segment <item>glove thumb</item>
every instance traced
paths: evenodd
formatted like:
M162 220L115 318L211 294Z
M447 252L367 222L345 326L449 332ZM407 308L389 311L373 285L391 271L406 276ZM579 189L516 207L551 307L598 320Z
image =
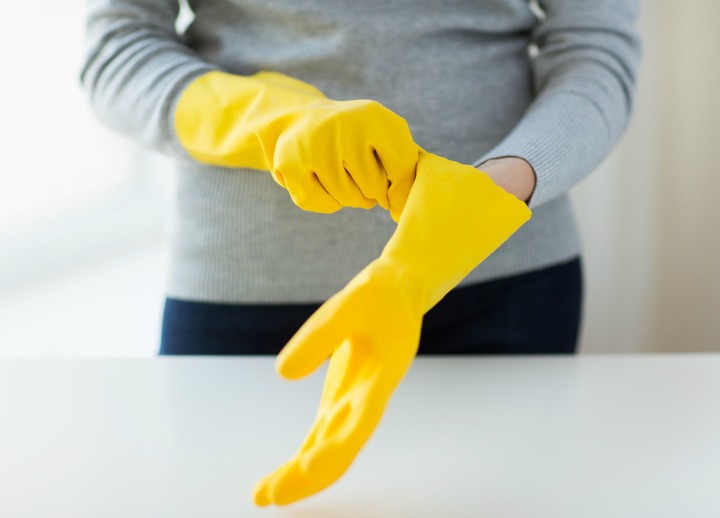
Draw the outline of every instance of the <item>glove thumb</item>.
M287 379L297 379L307 376L319 368L332 354L335 349L341 345L345 337L343 331L345 327L336 314L334 300L331 298L310 317L289 341L277 357L276 364L276 370L279 375Z

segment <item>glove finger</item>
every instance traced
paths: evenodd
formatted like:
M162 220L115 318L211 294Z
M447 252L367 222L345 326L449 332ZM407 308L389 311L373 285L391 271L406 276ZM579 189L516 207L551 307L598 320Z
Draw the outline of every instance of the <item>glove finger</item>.
M324 423L330 407L321 403L318 414L312 427L298 453L293 458L265 477L255 486L253 493L253 499L257 506L266 506L272 503L282 505L305 497L327 486L331 481L326 484L319 484L317 478L307 474L299 465L298 458L301 453L314 447L317 442L319 431L325 429ZM281 490L277 490L279 484Z
M356 387L361 393L347 399L334 410L333 416L322 423L316 433L317 439L313 445L299 455L299 465L305 472L324 479L337 480L348 469L379 423L392 391L374 389L372 383L363 383L360 387Z
M266 506L273 503L278 504L276 500L276 489L278 482L288 477L289 473L291 478L297 478L292 475L292 471L298 471L298 466L297 457L294 457L282 465L273 472L262 479L255 487L253 493L253 499L257 506Z
M416 170L418 159L418 147L414 142L406 123L401 117L397 116L389 119L390 123L383 126L381 136L375 140L374 147L380 161L386 172L389 183L388 192L388 198L391 215L397 223L403 210L415 179Z
M339 347L346 338L346 330L343 322L336 318L337 313L335 299L331 298L316 311L301 327L285 346L279 354L276 361L276 370L283 377L289 379L299 379L312 373Z
M274 477L275 473L265 476L260 482L258 482L253 490L253 500L255 504L261 507L267 506L272 503L271 495L270 490L270 486Z
M276 182L287 189L294 203L303 210L320 213L332 213L341 209L342 205L330 195L320 181L317 174L312 170L307 156L306 147L303 143L303 135L297 131L285 131L278 137L273 154L273 166L271 173Z
M377 151L381 161L386 170L389 181L388 193L388 197L391 216L395 222L398 222L406 204L413 184L415 180L417 161L417 151L413 152L408 150L401 156L399 153L397 157L388 158L387 145L383 145Z
M356 208L369 209L375 206L376 202L364 196L362 192L349 172L342 165L331 170L318 171L318 177L321 183L326 190L338 203L344 207L351 207Z
M269 494L272 501L278 505L287 505L312 495L324 489L333 483L337 479L306 472L299 465L296 459L294 459L278 471L269 488Z
M356 380L358 376L362 362L358 357L359 353L352 343L349 339L345 339L332 353L328 368L326 374L321 396L320 409L324 416L332 415L332 407L337 404L340 399L347 395L348 390Z
M289 179L287 175L280 173L283 177L291 198L296 205L302 209L307 211L326 214L334 213L341 209L342 205L332 196L328 192L324 187L315 173L311 173L304 175L300 181Z
M261 480L256 486L253 493L253 499L257 506L266 506L273 503L277 505L286 505L309 496L320 491L333 483L339 477L327 472L310 473L299 464L299 453L287 462ZM319 416L300 451L310 450L316 442L316 437L323 421Z
M390 206L388 199L388 191L389 183L387 179L387 174L374 150L371 146L361 146L356 149L350 150L348 154L344 157L344 164L349 173L364 196L375 201L384 209L389 210Z
M275 181L277 183L283 188L287 190L288 189L287 184L285 181L284 176L280 170L276 168L270 171L272 177Z
M334 469L338 478L350 464L377 426L394 391L406 373L412 361L412 356L404 357L369 356L363 347L349 347L345 355L341 348L333 354L328 371L328 376L323 392L323 399L332 390L332 397L328 396L322 420L318 419L314 426L314 441L307 443L299 455L300 465L309 472L325 469ZM406 337L407 343L396 342L397 349L411 351L415 349L413 345L419 340L419 336Z

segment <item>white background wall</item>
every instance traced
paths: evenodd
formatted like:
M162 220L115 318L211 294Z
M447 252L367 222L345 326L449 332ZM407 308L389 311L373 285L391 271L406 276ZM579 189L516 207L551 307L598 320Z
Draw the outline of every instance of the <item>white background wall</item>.
M172 189L168 162L149 155L99 125L90 114L77 82L82 53L82 2L47 2L15 2L0 15L0 52L5 70L14 70L11 80L0 80L0 248L0 355L61 356L146 356L156 352L162 306L166 251L164 236L165 209ZM720 182L715 156L720 145L720 103L718 99L720 34L715 26L720 16L718 0L645 0L640 27L645 39L645 55L635 116L629 132L607 162L572 194L584 235L587 294L582 352L720 351L720 230L720 208L716 200ZM45 34L44 39L28 37L28 19L33 19L33 34Z
M587 352L614 351L720 351L720 204L720 168L717 161L720 148L720 102L718 96L720 80L720 33L715 25L720 16L720 2L713 0L644 0L640 25L645 47L635 116L626 136L607 162L573 193L583 232L586 254L588 297L582 349Z

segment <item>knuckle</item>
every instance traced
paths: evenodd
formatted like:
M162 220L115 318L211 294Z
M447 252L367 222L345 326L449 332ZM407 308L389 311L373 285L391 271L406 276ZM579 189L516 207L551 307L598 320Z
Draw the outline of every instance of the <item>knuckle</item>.
M294 203L299 207L305 210L313 210L313 205L312 198L308 196L305 193L291 192L291 197Z
M276 167L271 172L272 176L277 183L282 186L282 187L287 189L287 183L284 175L280 169Z
M380 103L374 100L365 100L363 105L364 110L376 116L381 115L385 115L388 110Z

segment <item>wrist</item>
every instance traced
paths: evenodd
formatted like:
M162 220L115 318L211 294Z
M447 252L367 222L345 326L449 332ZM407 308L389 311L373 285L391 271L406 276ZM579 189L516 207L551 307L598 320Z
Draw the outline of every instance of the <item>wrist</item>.
M485 173L499 186L522 201L527 203L530 199L535 189L536 183L536 175L534 169L527 161L519 157L503 157L488 160L476 167Z

